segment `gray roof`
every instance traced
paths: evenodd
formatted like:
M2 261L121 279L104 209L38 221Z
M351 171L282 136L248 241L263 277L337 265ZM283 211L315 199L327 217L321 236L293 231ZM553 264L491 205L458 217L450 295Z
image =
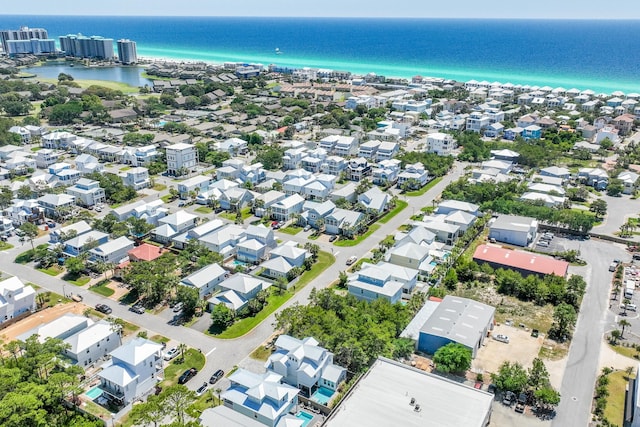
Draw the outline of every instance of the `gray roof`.
M202 288L210 282L221 276L224 276L227 272L219 265L214 263L201 269L182 279L181 284L198 288Z
M208 427L263 427L264 425L256 420L233 410L223 405L220 405L215 407L205 409L200 416L199 421L201 426Z
M435 301L427 300L423 306L415 316L411 320L405 328L400 335L400 337L412 339L417 341L419 337L419 333L421 329L426 322L440 304L440 301Z
M475 347L488 324L492 321L495 311L494 307L465 298L451 296L447 295L435 310L422 327L420 332L431 335L442 337L469 347L473 348Z
M385 358L379 358L334 411L322 426L329 427L376 426L392 426L415 427L431 426L446 427L483 427L488 419L493 399L493 395L444 378L424 372ZM423 411L416 412L410 404L411 397L415 399Z
M519 231L528 232L533 223L537 221L533 218L520 216L508 215L499 215L490 226L490 229L508 230L515 231Z
M132 366L136 366L141 362L145 360L155 353L159 352L162 348L161 344L142 338L134 338L134 339L114 350L110 353L113 359L117 359L126 363Z

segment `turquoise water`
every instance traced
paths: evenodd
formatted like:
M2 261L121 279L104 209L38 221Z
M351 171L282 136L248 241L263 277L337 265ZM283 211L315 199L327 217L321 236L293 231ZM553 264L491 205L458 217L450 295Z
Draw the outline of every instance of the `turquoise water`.
M319 389L315 391L311 398L313 400L321 404L326 406L326 405L334 394L334 391L325 387L320 387Z
M35 74L43 78L57 78L60 73L64 73L72 75L74 79L83 80L96 80L115 81L125 83L135 87L147 85L152 86L152 81L141 76L144 71L143 67L88 67L77 65L71 67L69 63L63 61L61 62L49 62L45 65L36 67L26 67L23 72Z
M233 260L233 265L236 266L242 266L244 267L249 265L245 262L237 260Z
M16 28L22 25L47 28L51 39L71 33L95 34L116 39L126 37L137 42L139 56L161 57L209 61L220 63L225 61L252 62L298 67L306 66L346 70L358 73L373 73L396 77L410 77L418 74L464 81L472 79L533 85L585 89L609 93L617 90L639 92L640 48L640 20L619 20L413 19L180 17L35 16L0 16L0 27ZM276 47L282 54L277 56Z
M91 399L91 400L95 400L96 399L100 396L102 395L103 391L99 386L96 386L86 392L85 395Z
M313 420L314 416L306 412L302 411L301 411L296 415L296 419L297 418L304 420L302 426L300 427L305 427Z

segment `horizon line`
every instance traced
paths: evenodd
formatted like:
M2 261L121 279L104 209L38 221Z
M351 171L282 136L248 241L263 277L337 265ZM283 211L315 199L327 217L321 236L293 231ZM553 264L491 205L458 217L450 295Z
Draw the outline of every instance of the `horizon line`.
M390 20L499 20L540 21L640 21L640 17L636 18L616 17L599 18L591 17L514 17L462 17L458 16L454 17L442 16L431 17L427 16L420 17L410 16L394 16L390 17L376 16L307 16L257 15L253 16L241 15L202 15L198 16L192 15L158 15L151 14L147 15L139 14L122 15L114 14L105 15L95 14L57 14L37 14L25 13L23 14L8 14L3 17L22 17L26 16L43 17L49 16L54 17L59 17L63 16L72 17L98 17L102 18L115 17L122 18L130 17L134 18L147 17L176 18L245 18L270 19L274 18L289 19L367 19Z

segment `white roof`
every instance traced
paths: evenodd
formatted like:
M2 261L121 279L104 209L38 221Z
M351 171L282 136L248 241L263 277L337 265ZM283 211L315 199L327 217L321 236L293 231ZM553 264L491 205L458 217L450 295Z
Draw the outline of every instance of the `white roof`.
M203 268L182 279L181 284L191 286L198 288L201 288L207 285L208 283L217 278L225 275L226 271L219 265L214 263Z
M131 366L137 366L141 362L146 360L154 354L160 352L162 349L162 345L143 338L134 338L134 339L112 351L111 353L112 359L116 359L124 362Z
M78 354L83 351L88 349L93 345L103 339L115 334L116 333L111 324L106 321L102 320L80 331L64 340L65 344L71 345L69 351L73 354Z

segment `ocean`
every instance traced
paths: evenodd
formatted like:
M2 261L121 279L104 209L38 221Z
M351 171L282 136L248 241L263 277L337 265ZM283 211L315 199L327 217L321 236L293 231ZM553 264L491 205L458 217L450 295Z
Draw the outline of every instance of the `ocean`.
M608 93L619 90L625 92L640 92L640 21L412 19L292 18L143 17L12 16L0 16L0 29L25 26L46 28L53 39L71 33L130 39L137 42L139 56L215 62L237 61L296 67L308 66L407 78L418 75L467 81L472 79L533 85L585 89Z

